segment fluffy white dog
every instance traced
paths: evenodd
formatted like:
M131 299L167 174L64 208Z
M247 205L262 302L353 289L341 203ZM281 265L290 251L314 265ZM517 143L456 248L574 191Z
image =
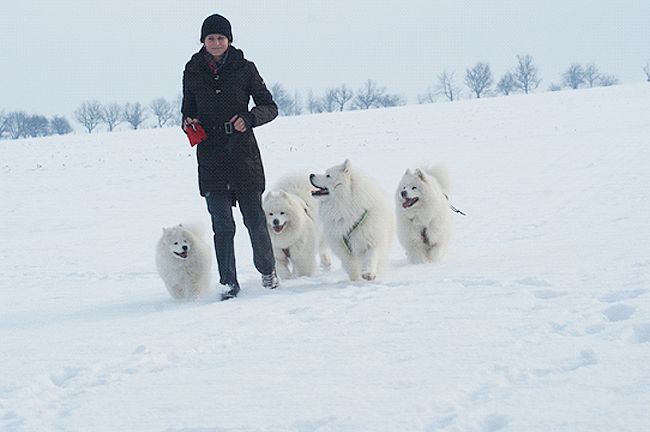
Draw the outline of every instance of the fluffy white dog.
M422 263L435 261L440 259L451 241L454 233L453 211L450 202L452 187L451 176L441 165L427 168L418 168L413 171L407 170L403 176L395 194L397 220L397 236L408 257L409 261L413 263Z
M313 276L317 269L316 254L320 255L320 263L323 268L328 269L331 265L331 259L329 249L323 235L323 231L318 214L318 201L311 195L315 189L309 182L309 173L286 176L278 182L274 189L265 195L263 203L277 267L278 276L285 279L302 276Z
M208 292L210 285L212 260L210 250L202 235L202 231L198 225L191 228L180 225L169 228L163 228L163 234L157 244L156 251L156 262L158 273L163 280L169 293L176 299L183 300L189 300Z
M333 251L340 259L351 280L373 280L386 266L395 231L395 215L388 198L377 182L346 160L343 164L329 168L324 175L311 174L310 181L318 190L312 194L319 199L319 212L326 237Z

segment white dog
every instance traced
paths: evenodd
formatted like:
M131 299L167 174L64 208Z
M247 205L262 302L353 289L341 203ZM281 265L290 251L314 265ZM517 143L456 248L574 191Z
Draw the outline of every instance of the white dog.
M158 273L163 280L169 293L176 299L191 299L208 292L210 285L212 260L209 247L203 238L199 227L187 228L182 225L178 225L170 228L163 228L163 234L157 244L156 251L156 262Z
M270 235L279 277L286 279L302 276L313 276L317 269L316 256L319 253L321 266L327 270L331 265L331 259L329 249L323 235L323 230L319 220L318 211L318 201L311 195L315 189L309 182L309 175L305 173L286 176L276 185L275 190L269 192L265 195L263 205L266 214L267 224Z
M319 212L324 228L325 235L332 249L340 259L351 280L374 280L386 265L395 231L395 216L387 195L375 181L346 160L343 164L328 169L324 175L310 175L311 183L318 189L314 194L319 200Z
M441 166L423 169L417 168L414 172L407 170L402 178L395 195L397 219L397 232L398 238L411 263L422 263L435 261L440 259L451 241L454 233L453 211L450 202L452 183L449 173Z

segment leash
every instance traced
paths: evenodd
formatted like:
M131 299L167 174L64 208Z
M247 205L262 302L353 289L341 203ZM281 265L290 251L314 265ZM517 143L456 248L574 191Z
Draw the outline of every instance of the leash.
M463 212L459 210L452 205L450 203L450 207L452 210L453 211L464 216L466 216L467 215ZM444 194L445 197L448 201L449 202L450 200L448 195L446 194Z
M463 212L459 210L452 205L450 203L450 207L452 210L453 211L460 214L464 216L465 216L467 215Z
M361 217L351 228L345 236L343 236L342 240L345 247L349 252L352 252L351 248L349 244L350 238L351 235L354 231L366 218L368 214L368 210L366 210Z

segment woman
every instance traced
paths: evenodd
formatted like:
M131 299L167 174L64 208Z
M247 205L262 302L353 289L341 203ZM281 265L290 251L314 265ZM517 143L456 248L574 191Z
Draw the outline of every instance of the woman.
M208 210L211 215L214 235L214 241L221 283L228 288L222 295L222 301L235 297L240 289L237 279L234 249L235 224L231 208L238 204L252 243L255 267L262 275L262 285L273 290L278 285L271 243L261 202L261 196L265 186L265 177L259 149L252 129L273 120L277 115L277 107L253 63L245 59L243 52L232 45L232 34L230 22L222 16L214 14L204 20L201 31L202 48L186 65L183 77L183 100L182 105L183 127L185 131L199 124L205 129L208 138L198 144L197 150L199 185L201 195L205 197ZM249 111L249 100L252 96L255 106Z

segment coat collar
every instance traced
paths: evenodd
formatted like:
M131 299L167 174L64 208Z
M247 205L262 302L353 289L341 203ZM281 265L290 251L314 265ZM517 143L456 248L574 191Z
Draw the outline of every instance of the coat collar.
M227 68L237 68L242 66L245 61L244 52L231 45L225 57L225 60L222 65L219 65L219 70ZM189 70L195 71L210 72L211 69L207 60L206 61L207 50L203 46L200 51L194 54L187 66Z

